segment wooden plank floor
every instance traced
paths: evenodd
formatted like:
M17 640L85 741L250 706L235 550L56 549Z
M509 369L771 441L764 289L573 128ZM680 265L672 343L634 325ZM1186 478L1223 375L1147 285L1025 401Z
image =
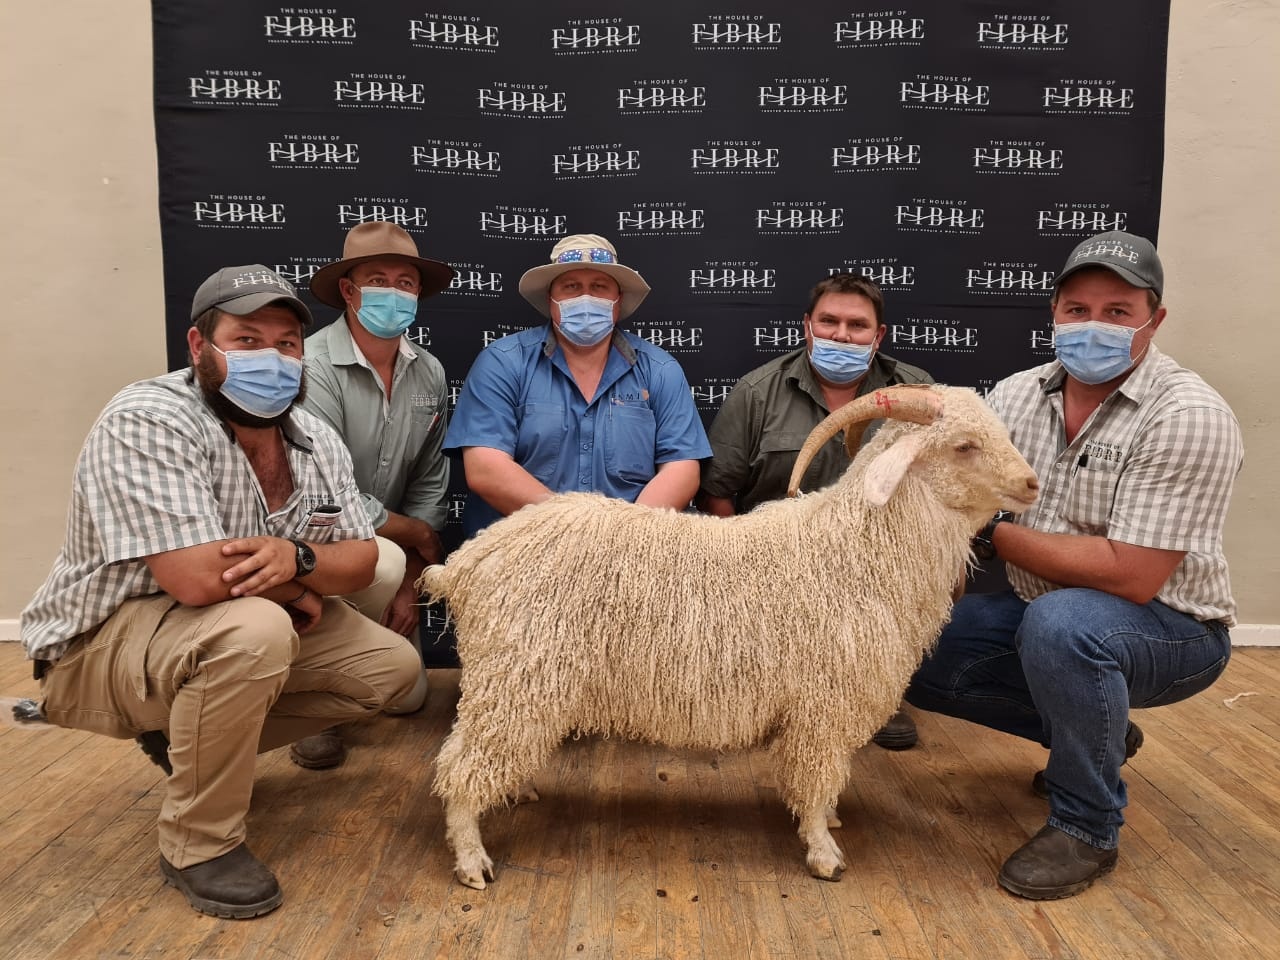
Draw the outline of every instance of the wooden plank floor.
M943 717L918 713L922 744L901 754L868 747L854 755L852 778L840 801L845 826L834 832L851 863L841 883L824 883L807 876L792 820L780 805L767 755L686 753L612 740L570 741L537 780L543 802L489 814L483 822L487 847L497 863L497 882L481 893L453 882L439 803L429 792L433 757L448 728L456 696L457 671L433 671L430 706L416 717L382 718L358 731L346 765L330 772L302 771L281 750L260 758L250 825L250 846L277 872L285 891L284 907L257 921L222 921L195 914L158 874L154 827L162 790L160 774L132 744L69 731L0 726L0 959L164 958L168 960L480 958L621 958L874 958L882 960L941 958L1260 958L1280 955L1280 649L1238 649L1223 680L1196 700L1139 714L1147 743L1127 769L1130 799L1118 870L1087 892L1070 900L1034 904L1005 894L994 883L1002 859L1042 824L1046 809L1028 787L1045 754L1039 747ZM36 692L18 644L0 644L0 695L16 697Z

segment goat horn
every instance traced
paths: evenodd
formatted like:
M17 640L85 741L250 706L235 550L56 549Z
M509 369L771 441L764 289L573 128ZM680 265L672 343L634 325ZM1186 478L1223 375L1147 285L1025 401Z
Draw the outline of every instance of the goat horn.
M830 414L812 430L798 454L788 485L788 497L794 497L798 492L800 481L815 455L839 431L847 428L846 447L851 459L856 452L858 443L869 421L881 418L909 421L927 425L932 423L943 413L939 399L926 385L899 385L878 390L859 397Z

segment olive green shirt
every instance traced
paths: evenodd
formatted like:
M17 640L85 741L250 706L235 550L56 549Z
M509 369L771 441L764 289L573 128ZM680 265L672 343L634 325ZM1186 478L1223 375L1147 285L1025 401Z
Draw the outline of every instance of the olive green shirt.
M730 392L707 433L714 453L702 467L701 488L707 495L734 499L738 513L746 513L760 503L784 497L797 454L811 430L829 414L819 382L809 363L806 348L801 348L762 365L744 376ZM858 389L858 396L889 385L935 382L926 371L877 353ZM834 437L817 453L802 479L801 490L817 490L835 481L849 464L841 436ZM863 440L868 439L882 421L871 421Z

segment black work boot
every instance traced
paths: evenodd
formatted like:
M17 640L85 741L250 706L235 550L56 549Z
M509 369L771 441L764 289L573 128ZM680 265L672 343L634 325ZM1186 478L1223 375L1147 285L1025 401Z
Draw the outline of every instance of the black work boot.
M161 855L160 862L161 871L167 883L182 892L194 909L204 914L231 919L248 919L267 913L279 906L283 899L283 894L273 873L247 849L243 843L229 852L211 860L180 869L173 866Z
M897 711L872 737L872 742L885 749L894 750L903 750L908 749L916 744L918 740L917 728L914 721L901 705Z
M1136 754L1143 744L1145 735L1139 726L1129 720L1125 738L1126 753L1124 762L1126 762ZM1049 793L1043 770L1034 774L1031 787L1033 793L1043 799L1048 799Z
M342 764L345 754L341 727L331 727L318 734L301 739L290 747L290 757L295 764L308 769L328 769Z
M1083 891L1096 879L1111 871L1117 862L1118 850L1104 850L1077 839L1054 827L1047 825L1006 860L998 876L998 885L1015 894L1033 900L1061 899Z
M135 738L145 755L154 763L162 769L167 776L172 775L173 770L168 755L170 743L163 731L157 730L144 732Z

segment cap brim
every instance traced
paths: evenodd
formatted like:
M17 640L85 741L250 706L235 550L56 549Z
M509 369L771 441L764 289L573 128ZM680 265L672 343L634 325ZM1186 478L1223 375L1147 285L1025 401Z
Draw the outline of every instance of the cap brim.
M550 308L548 300L549 288L556 277L571 270L584 269L598 270L614 278L618 283L622 294L619 315L620 320L630 316L647 296L651 289L638 272L621 264L579 261L575 262L547 264L532 268L522 275L518 287L520 294L544 317L550 318Z
M260 291L224 301L214 305L220 311L237 316L244 316L271 304L279 303L293 310L305 326L313 324L313 318L306 304L297 298L269 291Z
M323 304L341 309L346 307L337 282L357 265L374 260L391 260L407 263L416 267L419 271L421 287L419 299L432 296L447 288L455 275L454 269L443 262L394 253L378 253L335 262L327 265L316 272L310 280L309 288L313 296Z

